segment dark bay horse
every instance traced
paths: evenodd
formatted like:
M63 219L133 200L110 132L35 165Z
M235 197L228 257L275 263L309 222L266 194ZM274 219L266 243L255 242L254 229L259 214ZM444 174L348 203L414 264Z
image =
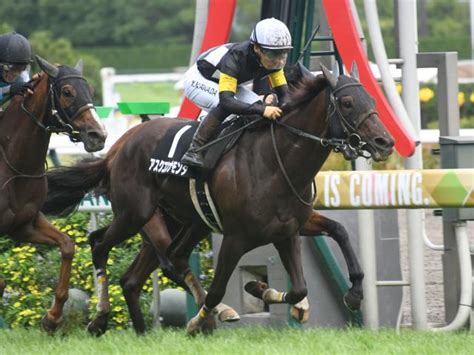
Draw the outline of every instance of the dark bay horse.
M393 140L382 125L374 108L374 102L359 82L354 69L351 76L336 75L323 68L323 75L306 80L292 95L292 104L286 108L284 117L270 126L249 131L241 137L239 144L222 158L209 181L210 189L223 225L224 237L213 282L198 315L188 325L188 332L205 331L214 329L214 309L222 299L230 275L243 254L259 246L271 243L275 245L292 282L292 289L285 294L271 289L258 290L258 285L251 291L269 303L284 303L297 304L305 298L307 292L301 265L299 230L307 229L312 233L335 229L334 225L312 211L310 200L312 181L332 149L338 149L347 157L354 157L365 152L377 161L384 159L392 152ZM147 223L164 212L184 227L168 250L174 266L185 275L188 270L187 258L193 248L209 230L193 207L187 180L169 176L153 176L148 171L148 159L157 142L162 138L167 130L183 124L182 120L164 118L135 127L126 133L104 159L57 171L54 180L62 182L65 191L55 191L62 199L62 208L79 203L84 192L98 186L107 193L112 202L115 217L111 225L100 233L93 246L93 260L100 279L99 296L100 301L107 299L107 281L105 269L109 251L113 246L138 232ZM351 281L364 277L359 267L359 275L351 275Z
M82 75L82 61L74 68L66 66L54 66L38 56L36 60L43 71L33 77L32 83L35 92L31 95L15 96L0 119L0 235L6 235L17 242L47 244L59 247L61 254L61 267L53 304L42 320L43 329L54 332L62 318L62 308L67 299L72 260L74 252L74 245L70 238L51 225L40 210L46 197L47 189L45 164L51 133L62 132L69 135L74 141L83 141L86 152L100 151L104 146L106 134L93 105L91 92L88 83Z

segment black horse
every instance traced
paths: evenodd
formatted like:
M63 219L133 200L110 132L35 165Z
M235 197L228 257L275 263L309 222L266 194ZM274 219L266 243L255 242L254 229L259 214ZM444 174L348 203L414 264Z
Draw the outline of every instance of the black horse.
M323 68L323 74L303 81L302 85L292 93L290 103L282 119L245 133L237 145L222 158L208 181L223 226L224 236L214 279L199 314L188 324L188 332L192 334L200 330L212 330L215 326L214 309L222 299L229 278L241 256L256 247L270 243L275 245L292 282L292 290L282 293L272 289L262 289L260 284L249 285L248 290L268 303L283 303L297 304L305 298L307 292L301 265L299 232L314 214L311 207L311 187L313 179L332 149L340 150L347 158L368 154L376 161L384 159L392 152L393 140L380 121L372 99L359 82L355 67L350 76L338 76ZM188 257L194 246L210 231L193 207L187 179L151 175L147 170L150 153L168 130L184 124L182 120L165 118L140 125L127 132L103 159L54 172L54 181L62 181L64 189L52 192L64 200L55 207L59 210L78 203L84 192L100 185L112 201L115 217L111 225L94 238L93 260L100 277L99 299L104 302L107 298L107 282L105 270L109 251L113 246L135 234L155 216L164 213L171 216L184 227L167 250L174 265L184 276L189 270ZM361 280L363 276L359 268L359 275L351 275ZM333 228L327 225L321 230Z

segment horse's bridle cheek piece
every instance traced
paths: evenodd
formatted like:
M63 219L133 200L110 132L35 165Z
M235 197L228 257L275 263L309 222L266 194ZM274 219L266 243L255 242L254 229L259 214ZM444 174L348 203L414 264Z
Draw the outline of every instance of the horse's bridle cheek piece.
M365 145L370 145L369 143L363 140L359 131L360 126L373 114L379 114L374 110L370 110L366 113L358 121L356 120L353 125L350 123L341 111L338 104L340 100L335 94L348 87L359 86L363 85L360 83L349 83L330 91L329 95L330 101L328 109L327 121L331 120L335 117L338 117L341 123L342 128L346 136L344 140L346 142L341 146L337 146L333 149L337 152L345 150L345 156L354 156L354 158L358 156L367 158L371 157L365 155L362 149Z

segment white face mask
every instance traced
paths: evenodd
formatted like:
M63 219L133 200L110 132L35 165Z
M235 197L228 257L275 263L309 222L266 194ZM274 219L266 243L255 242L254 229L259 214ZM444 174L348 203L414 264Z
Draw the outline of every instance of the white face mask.
M14 82L21 74L26 68L26 65L10 64L2 64L0 65L2 72L2 77L5 82L10 83Z

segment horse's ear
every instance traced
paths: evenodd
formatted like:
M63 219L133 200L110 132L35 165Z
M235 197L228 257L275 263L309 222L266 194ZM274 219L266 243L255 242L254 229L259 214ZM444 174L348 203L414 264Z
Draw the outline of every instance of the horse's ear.
M75 66L75 69L78 70L81 75L82 75L83 69L83 60L81 59L79 59Z
M324 75L328 81L332 89L336 89L335 88L337 84L337 80L338 80L337 76L333 75L322 63L321 65L321 69Z
M56 78L59 72L59 69L55 66L49 63L49 62L37 55L35 57L38 64L42 70L48 74L48 76L55 78Z
M351 77L355 79L355 80L359 82L359 74L357 65L355 61L352 62L351 73Z

